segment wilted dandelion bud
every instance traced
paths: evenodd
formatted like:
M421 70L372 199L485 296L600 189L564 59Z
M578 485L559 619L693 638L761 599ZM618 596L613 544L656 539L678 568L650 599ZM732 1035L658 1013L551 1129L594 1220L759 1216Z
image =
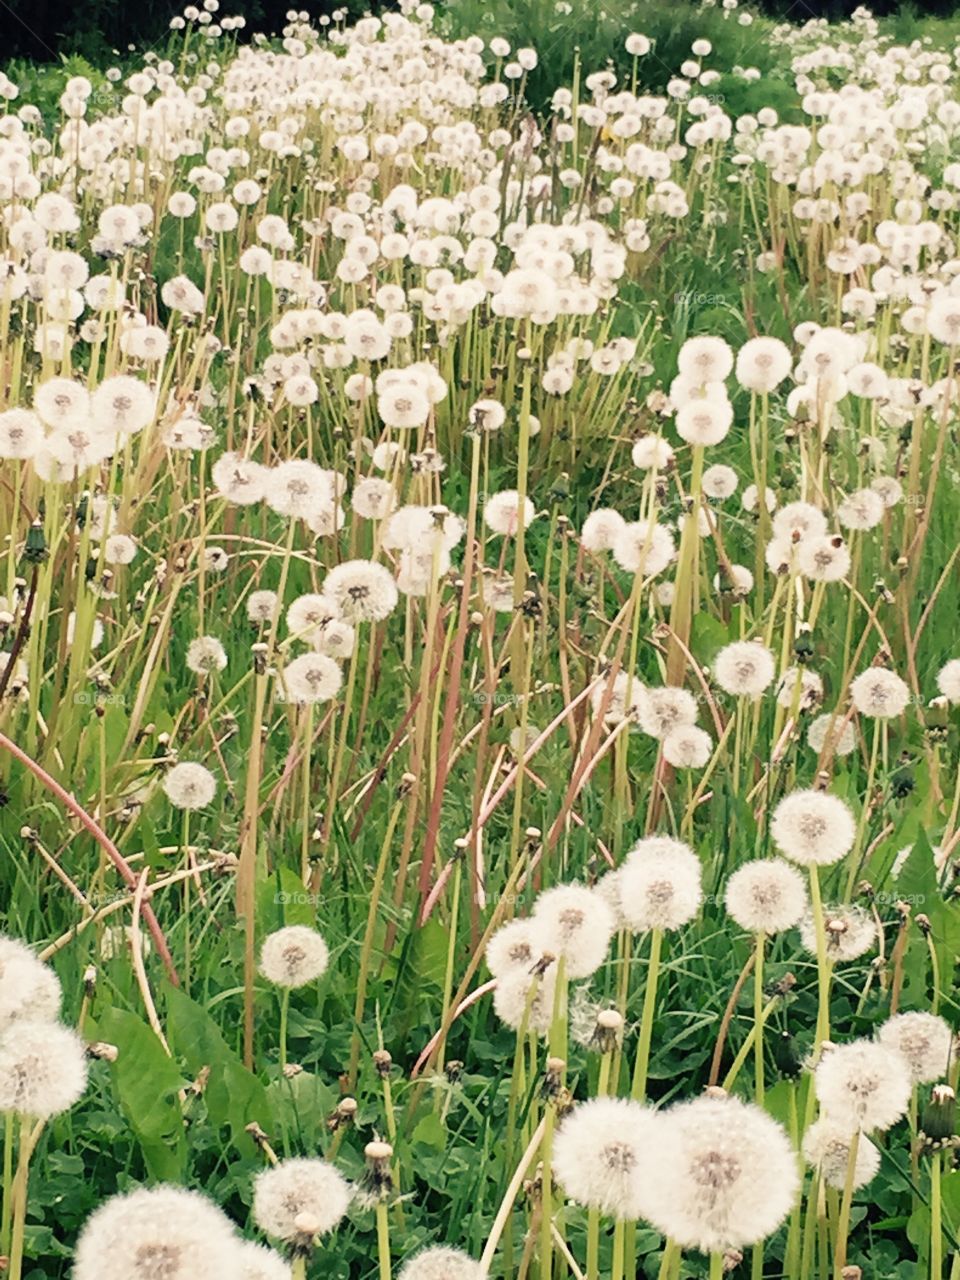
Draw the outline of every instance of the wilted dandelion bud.
M381 1078L389 1077L393 1063L392 1055L386 1049L379 1049L373 1052L372 1058L375 1069Z
M597 1014L594 1029L589 1042L590 1047L604 1054L613 1052L622 1042L624 1022L622 1015L615 1009L601 1009Z
M93 1059L106 1061L111 1063L116 1062L119 1056L119 1051L117 1046L106 1042L99 1041L90 1043L86 1046L87 1056Z
M843 1045L835 1045L821 1055L814 1074L814 1089L824 1115L837 1125L851 1132L858 1128L868 1132L890 1128L908 1109L912 1086L909 1065L900 1053L881 1044L862 1039Z
M775 1231L792 1209L799 1181L794 1150L781 1126L758 1107L729 1096L706 1096L669 1108L658 1117L657 1140L650 1154L643 1217L684 1248L696 1248L703 1252L720 1252L752 1245Z
M327 1127L331 1132L335 1132L341 1128L353 1122L358 1109L357 1100L351 1097L344 1097L339 1100L334 1110L326 1119Z
M878 1041L887 1048L898 1051L907 1061L914 1083L929 1083L945 1076L951 1063L953 1035L950 1027L943 1018L929 1012L917 1011L896 1014L881 1025L877 1033Z
M746 864L733 873L728 880L725 896L726 909L735 922L748 931L771 934L781 932L798 924L807 907L806 887L802 876L796 869L781 859L761 859Z
M305 926L285 926L268 935L262 945L259 970L267 980L280 987L297 988L317 979L325 972L329 962L329 952L323 938L317 931Z
M167 1280L219 1280L224 1276L236 1274L238 1239L230 1221L217 1206L199 1193L164 1184L109 1198L86 1222L76 1248L73 1274L76 1280L135 1280L152 1275Z
M770 830L774 843L784 856L801 865L831 865L847 854L853 845L856 833L856 825L852 812L843 800L823 792L811 790L801 790L792 793L779 802L773 814Z
M932 1088L929 1101L923 1111L920 1126L920 1132L928 1149L936 1150L946 1146L954 1147L960 1144L957 1136L956 1123L956 1096L954 1090L947 1084L938 1084Z
M254 1181L253 1215L256 1222L266 1234L301 1248L309 1248L313 1237L326 1234L335 1228L347 1211L350 1201L350 1186L335 1168L322 1159L292 1158L260 1172ZM306 1231L301 1224L306 1218L309 1222Z
M547 945L554 954L563 957L567 977L572 979L585 978L594 973L605 960L615 925L614 917L605 900L592 889L577 883L555 887L540 894L534 905L532 918L542 928Z
M445 1246L433 1246L420 1252L406 1262L399 1272L398 1280L485 1280L486 1272L479 1263L460 1250Z
M660 1137L659 1116L653 1110L631 1100L615 1098L596 1098L576 1106L564 1119L555 1136L553 1152L553 1168L556 1179L567 1195L584 1206L597 1208L609 1217L625 1220L645 1216L646 1183L651 1171L651 1151L656 1149Z
M816 1120L805 1133L802 1148L805 1161L818 1172L823 1181L830 1187L842 1191L846 1182L852 1135L851 1131L835 1124L827 1117ZM880 1154L877 1148L865 1135L861 1135L858 1144L854 1173L853 1190L858 1189L871 1181L878 1171L880 1163Z
M364 1177L364 1188L367 1193L372 1195L377 1199L382 1199L393 1190L393 1179L390 1164L394 1151L390 1144L376 1140L366 1144L364 1151L366 1170Z

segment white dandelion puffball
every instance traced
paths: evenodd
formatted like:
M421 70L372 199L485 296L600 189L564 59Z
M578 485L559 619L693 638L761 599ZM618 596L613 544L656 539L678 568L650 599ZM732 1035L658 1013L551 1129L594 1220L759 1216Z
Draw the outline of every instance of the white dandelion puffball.
M620 909L623 919L632 930L643 931L655 928L666 931L677 930L695 917L702 901L701 866L697 855L682 842L667 838L652 838L638 843L619 870Z
M581 530L581 543L587 551L595 552L611 550L617 537L625 527L626 521L618 512L610 508L600 508L590 513L585 520Z
M942 696L952 704L960 703L960 659L951 659L942 667L937 676L937 686Z
M816 1169L823 1181L829 1186L839 1191L843 1190L846 1184L852 1135L850 1131L836 1125L827 1118L823 1117L813 1123L803 1136L802 1153L807 1164ZM854 1169L853 1190L859 1189L869 1183L880 1169L880 1154L876 1145L862 1133L859 1139Z
M686 340L680 350L678 357L678 371L694 385L702 385L712 382L722 382L730 373L733 368L734 360L732 351L728 344L721 338L703 334Z
M288 700L302 704L313 704L330 700L336 696L342 684L342 675L339 665L330 657L317 652L302 655L294 659L285 666L282 673L283 686Z
M732 696L757 698L773 683L776 673L776 662L770 649L758 640L734 642L723 647L718 653L714 662L714 678L719 687Z
M880 1043L886 1047L900 1052L908 1064L914 1083L930 1083L946 1078L951 1061L953 1034L950 1027L942 1017L926 1011L898 1013L879 1026L877 1037Z
M836 712L822 714L811 721L807 731L807 742L811 749L819 754L829 741L834 754L841 757L850 754L856 746L856 733L852 723L842 715Z
M553 1013L557 966L552 962L542 974L520 966L511 968L498 977L493 1002L495 1015L507 1026L518 1032L522 1027L543 1037L550 1029Z
M322 587L322 594L333 601L341 617L352 624L363 621L379 621L389 616L398 603L399 595L396 583L387 568L377 562L365 560L351 560L336 566L327 574Z
M824 904L823 909L827 958L832 963L849 962L859 958L872 949L877 940L877 931L873 916L857 904ZM800 933L802 945L812 955L817 955L816 921L809 911L800 922Z
M814 1089L823 1113L834 1123L851 1133L858 1128L866 1132L889 1129L907 1111L912 1090L910 1067L901 1053L882 1044L862 1039L841 1045L833 1045L824 1052L814 1072Z
M850 684L850 696L858 712L867 717L884 719L896 717L904 711L910 700L910 691L908 686L896 673L881 667L874 667L858 675Z
M87 1069L84 1043L73 1030L55 1022L18 1020L5 1031L0 1039L0 1111L19 1113L46 1120L67 1110L81 1097L86 1087Z
M224 1276L236 1274L237 1238L228 1217L203 1194L164 1184L151 1188L142 1188L107 1200L86 1222L75 1251L73 1280L128 1280L148 1276L162 1276L164 1280L221 1280Z
M0 1034L21 1020L36 1021L55 1021L59 1016L62 996L60 983L54 971L38 959L26 945L16 940L0 935Z
M224 670L227 665L227 655L221 642L213 636L202 636L191 641L188 647L186 662L188 669L197 675L209 675Z
M725 895L725 904L728 913L737 924L749 932L779 933L797 925L807 909L807 897L804 879L795 867L780 859L770 858L747 863L736 870L728 880Z
M831 865L846 855L853 846L856 833L856 825L853 814L847 804L838 797L811 789L792 792L781 800L774 811L770 828L771 837L779 852L792 861L802 865Z
M737 381L747 390L760 393L770 393L791 373L792 358L788 347L779 339L761 336L747 341L738 351L735 368Z
M487 966L493 977L499 978L517 967L527 973L549 949L543 923L533 918L525 919L518 918L508 922L495 931L487 944L485 955Z
M662 753L665 761L678 770L704 768L712 755L713 742L708 732L695 725L678 725L669 731L662 740Z
M263 1245L249 1241L241 1241L236 1245L235 1263L229 1274L239 1280L291 1280L292 1273L290 1264L277 1252Z
M614 536L612 544L612 555L618 566L628 572L652 578L664 571L674 558L675 548L673 537L669 530L652 519L624 524Z
M632 1100L600 1097L581 1103L563 1120L555 1136L553 1150L553 1169L556 1179L567 1196L584 1206L597 1208L609 1218L632 1221L644 1215L646 1174L649 1170L651 1148L657 1149L660 1117L654 1110Z
M784 1129L760 1108L732 1097L705 1096L672 1107L661 1114L657 1145L648 1189L647 1218L656 1228L684 1248L695 1248L705 1253L741 1249L763 1239L777 1229L792 1209L799 1182L795 1154Z
M790 667L783 674L777 686L777 704L783 708L792 712L795 704L798 711L806 710L818 704L822 699L824 690L823 681L817 673L804 667Z
M521 499L517 490L504 490L490 496L484 505L484 521L495 534L506 536L515 536L521 525L525 530L531 523L535 514L534 504L528 496Z
M349 1184L331 1164L320 1158L291 1158L260 1172L254 1180L253 1218L266 1234L280 1240L293 1241L304 1234L301 1220L310 1220L309 1236L325 1235L337 1226L349 1207L351 1196Z
M212 802L216 793L216 778L205 766L195 762L184 762L176 765L165 775L162 785L164 791L172 805L176 808L184 810L196 810L204 807Z
M615 925L614 917L604 898L592 889L580 884L566 884L541 892L534 905L532 919L542 928L548 949L558 957L563 957L567 977L574 979L585 978L594 973L605 960Z
M274 985L285 988L297 988L317 979L326 971L329 963L329 952L325 941L317 931L306 926L292 925L286 926L267 935L262 945L259 967L261 974Z
M675 685L643 689L638 701L639 723L643 732L657 739L664 739L674 728L695 723L697 716L697 703L692 693Z
M486 1272L481 1264L459 1249L439 1245L429 1247L416 1254L405 1263L399 1272L398 1280L485 1280Z

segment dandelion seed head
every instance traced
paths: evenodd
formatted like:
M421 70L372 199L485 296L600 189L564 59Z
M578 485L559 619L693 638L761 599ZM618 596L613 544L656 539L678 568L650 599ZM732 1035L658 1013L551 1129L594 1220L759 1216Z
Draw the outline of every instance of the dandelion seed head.
M329 965L329 951L323 938L317 931L306 926L290 925L268 934L262 945L259 964L260 973L274 985L284 988L297 988L316 980L323 975Z

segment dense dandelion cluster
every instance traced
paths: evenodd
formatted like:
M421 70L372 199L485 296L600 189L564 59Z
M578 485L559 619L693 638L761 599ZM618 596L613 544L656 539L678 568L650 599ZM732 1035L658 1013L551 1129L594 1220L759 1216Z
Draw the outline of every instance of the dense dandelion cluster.
M960 761L960 555L956 532L960 347L960 49L894 42L870 15L766 30L783 79L724 63L702 35L673 67L643 31L627 31L608 68L580 65L541 113L525 97L540 55L494 31L453 38L448 17L409 0L375 18L290 12L281 35L239 40L244 24L207 0L172 20L169 45L95 78L66 74L56 109L43 111L0 76L0 819L6 937L0 938L0 1106L5 1113L0 1250L12 1280L34 1273L88 1280L289 1280L368 1273L403 1280L716 1278L743 1265L756 1280L956 1279ZM756 109L730 110L718 86L755 92ZM750 28L755 15L724 0L715 20Z

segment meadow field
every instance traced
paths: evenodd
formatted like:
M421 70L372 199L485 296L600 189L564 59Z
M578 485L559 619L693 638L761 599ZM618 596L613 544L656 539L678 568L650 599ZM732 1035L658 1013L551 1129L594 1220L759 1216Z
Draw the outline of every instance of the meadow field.
M960 1071L960 27L912 18L776 22L732 1L668 11L650 0L402 3L376 17L291 12L282 35L258 36L209 1L183 11L159 46L109 62L8 63L0 81L0 1268L9 1280L770 1280L960 1280L960 1180L955 1093Z

